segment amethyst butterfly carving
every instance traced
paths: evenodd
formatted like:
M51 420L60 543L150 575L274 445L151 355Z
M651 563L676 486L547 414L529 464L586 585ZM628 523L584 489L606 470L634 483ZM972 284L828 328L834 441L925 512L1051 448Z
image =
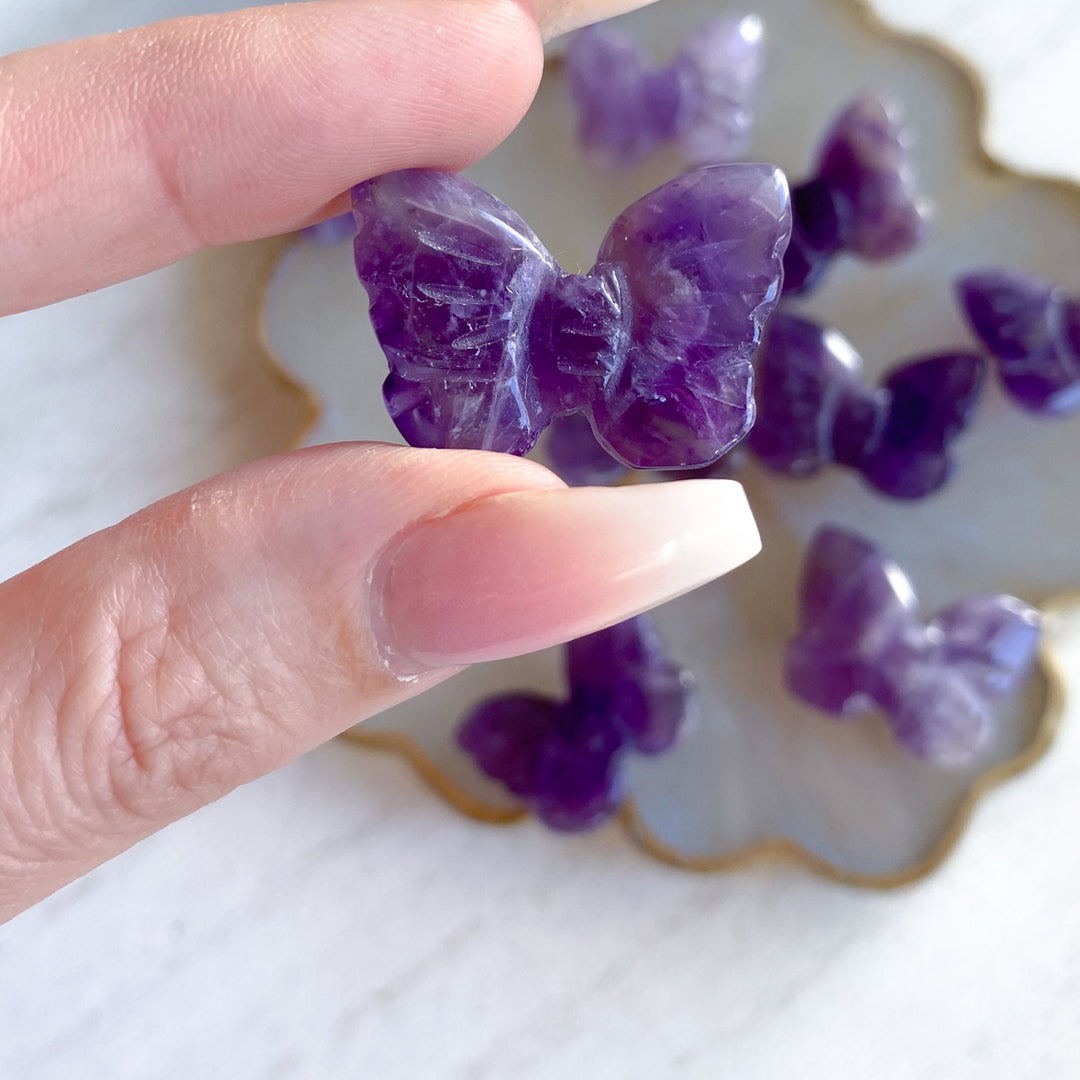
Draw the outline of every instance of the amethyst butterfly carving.
M967 274L958 279L955 291L972 330L997 363L1000 380L1007 393L1024 408L1047 415L1066 415L1080 407L1080 299L1071 296L1047 280L1031 275L995 269Z
M877 387L866 384L860 356L840 333L786 313L778 313L771 321L757 359L757 421L747 442L751 449L770 469L803 478L833 463L857 470L867 482L888 497L915 499L939 490L951 473L950 445L971 420L984 379L987 362L972 353L947 353L911 361L894 368Z
M572 37L564 60L571 94L578 112L578 142L596 162L607 166L630 165L642 161L665 142L677 141L684 156L693 164L713 164L735 159L743 152L754 120L751 105L760 74L763 26L757 15L713 19L691 34L669 65L654 66L631 35L604 22L582 29Z
M897 740L912 753L944 767L962 767L975 757L991 735L993 698L1014 693L1029 675L1041 631L1038 611L1008 595L983 595L950 604L925 624L918 618L916 593L901 568L862 536L836 528L822 528L812 539L804 567L799 596L800 629L785 651L785 680L791 692L808 704L848 720L878 709L884 713Z
M910 137L893 102L869 95L852 103L837 117L822 143L814 176L792 188L793 232L785 258L785 291L790 295L809 292L820 284L831 261L843 251L874 262L898 257L915 247L925 232L929 206L919 194Z
M604 237L596 263L587 274L566 273L522 219L499 200L458 175L411 169L371 179L353 189L356 270L369 295L371 320L391 369L383 387L387 409L405 440L415 446L484 449L524 455L553 418L578 412L587 418L604 449L630 467L670 469L709 465L742 439L754 421L751 357L780 292L783 253L791 232L785 176L769 164L737 164L697 169L665 184L624 210Z
M617 809L623 797L622 764L627 753L659 754L672 746L683 727L695 692L692 677L669 658L652 619L642 615L569 643L565 652L569 697L561 702L538 694L505 694L480 702L464 719L458 731L458 742L483 771L506 786L547 825L558 830L579 831L599 825Z

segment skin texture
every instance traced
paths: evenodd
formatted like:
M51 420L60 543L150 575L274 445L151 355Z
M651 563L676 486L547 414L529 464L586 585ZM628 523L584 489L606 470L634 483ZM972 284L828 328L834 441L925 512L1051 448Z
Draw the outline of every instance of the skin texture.
M157 25L19 53L0 61L0 143L4 148L0 197L0 279L4 284L0 315L45 304L157 268L203 247L275 235L345 207L336 198L361 178L414 164L458 170L493 147L512 129L532 100L543 63L538 28L526 8L512 0L332 0L164 22ZM80 236L79 258L72 258L70 237Z
M309 449L251 464L176 494L0 585L0 919L9 917L174 819L277 767L364 718L435 685L464 664L541 648L608 625L724 573L757 551L757 533L739 485L709 479L623 490L571 489L535 463L503 455L354 444ZM332 0L172 23L0 58L0 311L11 312L51 302L147 271L207 245L272 234L336 211L341 191L378 171L409 166L461 167L502 139L530 102L541 69L540 32L531 11L508 0Z

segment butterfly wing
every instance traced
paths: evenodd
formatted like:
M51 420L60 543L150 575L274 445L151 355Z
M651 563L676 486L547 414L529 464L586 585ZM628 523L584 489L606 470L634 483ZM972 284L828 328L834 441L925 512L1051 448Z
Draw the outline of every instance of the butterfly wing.
M709 21L689 37L675 61L685 87L684 96L696 106L681 138L682 149L687 159L696 164L713 164L737 159L745 147L753 122L752 102L762 68L763 23L757 15L723 17Z
M537 768L545 744L558 724L563 705L543 696L531 694L513 694L492 697L480 702L466 715L458 729L457 740L460 747L472 756L481 770L502 783L514 794L524 799L534 798L537 793Z
M847 248L867 259L889 259L913 249L925 232L927 206L919 194L911 152L912 140L893 102L871 95L856 100L838 116L823 142L817 175L842 203L843 241Z
M571 39L566 51L565 64L571 95L578 112L578 138L581 145L594 160L607 167L632 164L644 160L665 138L670 138L679 106L680 87L672 72L650 69L649 61L632 36L607 24L596 24L578 31Z
M999 696L1014 692L1028 675L1034 661L1040 634L1040 616L1036 610L1014 597L1005 595L987 595L967 598L942 610L930 624L939 630L943 639L940 651L942 662L961 672L977 691L987 695Z
M813 706L838 715L853 716L866 712L882 693L881 669L889 663L891 650L912 623L916 597L902 569L861 536L836 528L822 528L811 540L802 575L799 598L800 630L788 645L785 656L785 680L792 693Z
M881 384L889 402L886 420L880 435L858 466L870 483L888 495L899 498L921 498L940 488L952 473L952 463L949 452L952 442L966 429L972 417L985 380L986 362L975 354L957 353L924 358L897 368Z
M606 234L594 272L610 273L624 291L631 316L625 361L611 373L591 410L596 434L619 459L635 467L688 468L709 465L738 442L750 428L754 414L751 357L780 292L783 253L790 235L791 222L786 181L780 170L768 165L740 164L698 169L667 183L628 208Z
M538 759L535 774L535 793L530 803L537 815L551 828L567 831L579 831L598 826L614 811L622 800L624 783L620 767L624 748L623 737L606 708L585 708L573 703L566 707L562 723L544 743Z
M1054 288L1052 283L1036 276L1000 270L987 270L966 274L958 279L955 286L957 297L972 330L994 357L1016 361L1037 352L1046 346L1050 337L1047 316L1048 307Z
M1062 297L1056 307L1057 317L1051 319L1054 326L1054 337L1060 351L1071 361L1074 368L1080 368L1080 300L1070 299Z
M837 457L835 442L838 433L842 441L854 433L836 430L841 413L854 414L860 401L875 405L862 380L862 361L851 345L838 332L786 313L778 313L771 318L757 360L757 418L748 438L748 445L769 468L795 476L809 476ZM860 451L862 439L853 435Z
M532 448L547 419L528 366L526 344L528 320L535 297L556 274L556 264L523 220L500 201L461 176L427 170L404 170L368 180L353 189L356 270L368 293L372 322L391 369L383 388L387 406L402 435L411 445L496 450L521 454Z
M961 768L969 764L988 741L993 728L993 718L985 698L961 672L932 663L914 662L905 669L902 683L903 695L888 704L888 721L897 740L910 752L943 768Z
M945 768L967 767L992 736L995 718L988 699L1014 692L1029 674L1037 648L1040 620L1037 612L1012 596L988 595L964 599L945 608L925 629L921 654L910 658L896 673L885 704L896 737L912 752Z
M686 718L693 689L691 674L671 660L654 620L646 615L641 615L569 643L567 650L567 674L573 703L605 711L639 753L660 754L675 742Z
M1080 305L1066 299L1052 283L1037 276L1003 270L985 270L964 275L956 281L957 297L973 332L997 360L1003 386L1016 401L1035 412L1062 415L1080 406Z

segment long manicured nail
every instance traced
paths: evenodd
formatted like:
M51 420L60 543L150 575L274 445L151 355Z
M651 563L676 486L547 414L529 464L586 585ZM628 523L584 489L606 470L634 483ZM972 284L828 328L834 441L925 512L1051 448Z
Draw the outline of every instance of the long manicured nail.
M490 496L465 505L444 516L417 524L395 539L378 561L372 577L374 632L387 663L399 676L508 657L560 643L632 616L721 576L758 553L761 539L741 485L731 480L701 479L613 488L547 489Z
M544 39L548 40L561 34L644 6L657 0L535 0L537 17Z

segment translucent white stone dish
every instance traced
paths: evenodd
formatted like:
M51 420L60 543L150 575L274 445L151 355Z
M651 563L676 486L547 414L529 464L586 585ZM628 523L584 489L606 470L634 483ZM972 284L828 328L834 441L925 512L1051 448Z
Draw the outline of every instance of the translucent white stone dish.
M777 477L750 463L740 473L758 517L765 549L756 560L719 582L663 607L657 614L672 655L695 673L702 690L701 716L674 750L656 759L633 757L621 826L652 855L698 870L733 868L761 855L788 855L823 873L866 886L900 884L930 871L951 848L983 791L1034 761L1050 742L1062 692L1054 668L1055 609L1080 605L1070 591L1080 586L1080 415L1054 421L1023 413L991 381L970 431L956 443L956 475L941 493L916 503L890 501L870 491L854 473L837 471L800 481ZM1080 188L1020 176L994 164L980 148L978 90L971 76L931 45L903 40L877 24L855 0L762 0L753 6L766 26L767 56L748 159L776 162L796 181L810 170L815 144L835 112L860 92L884 92L900 102L916 135L921 185L936 207L930 235L916 252L894 263L872 266L841 257L818 294L791 307L840 328L861 352L871 375L918 353L976 347L953 300L951 281L961 271L995 265L1036 272L1080 293ZM881 544L910 574L928 613L973 592L1010 592L1049 612L1042 669L1022 694L1001 704L995 739L968 769L950 773L915 759L894 742L881 718L843 724L798 703L781 686L781 655L795 624L796 583L807 538L824 522L851 527ZM401 441L382 407L380 387L387 368L367 318L365 296L352 271L350 245L295 242L284 251L268 289L264 329L270 353L320 404L307 443L362 439ZM531 113L507 142L469 174L523 215L565 268L587 270L604 231L620 210L683 167L673 152L628 172L601 172L574 145L574 118L555 56ZM454 731L464 710L484 695L515 689L562 692L559 650L474 668L421 698L373 719L351 734L358 743L404 753L455 807L482 820L509 823L522 816L516 803L455 747ZM620 21L665 57L695 25L725 9L701 0L669 0Z

